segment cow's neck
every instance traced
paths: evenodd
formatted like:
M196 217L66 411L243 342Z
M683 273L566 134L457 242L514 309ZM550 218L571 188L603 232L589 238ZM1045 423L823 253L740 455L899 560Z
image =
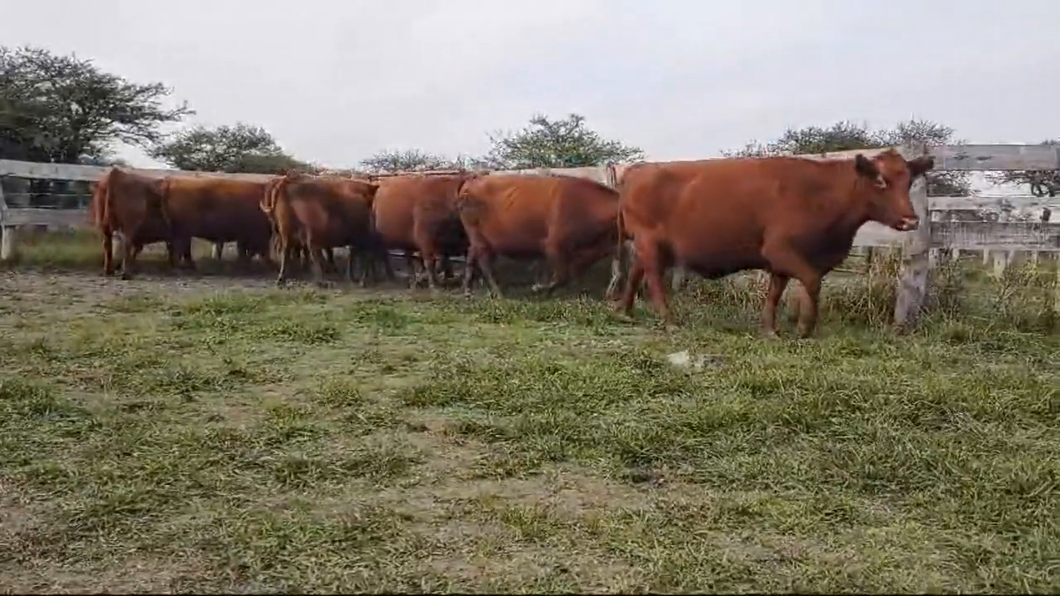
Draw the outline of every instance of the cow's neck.
M851 176L847 179L838 181L832 196L833 204L824 226L830 244L844 245L851 244L859 228L870 219L870 205L864 191L861 187L862 181L855 176Z

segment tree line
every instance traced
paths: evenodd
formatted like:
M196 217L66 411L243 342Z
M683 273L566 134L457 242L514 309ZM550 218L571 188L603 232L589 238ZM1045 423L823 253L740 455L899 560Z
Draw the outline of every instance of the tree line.
M196 113L186 103L165 107L173 90L160 83L138 83L102 70L90 60L71 55L58 55L41 47L0 48L0 158L39 162L124 165L113 155L116 142L143 148L152 157L180 170L270 174L293 170L320 172L323 168L290 155L264 127L242 122L211 128L195 124L168 134L162 131ZM484 156L447 156L418 149L384 150L365 158L350 171L377 173L447 169L508 169L580 167L645 160L644 150L601 135L590 128L581 114L556 118L537 114L520 130L489 133L490 149ZM791 153L814 153L889 146L909 142L932 145L959 144L951 127L925 120L910 120L879 131L848 119L826 127L790 128L771 142L752 141L741 149L722 151L726 156L764 156ZM1028 185L1035 194L1054 196L1060 189L1060 172L1007 172L996 175L995 180ZM928 178L929 194L959 196L969 193L968 175L962 172L935 172Z

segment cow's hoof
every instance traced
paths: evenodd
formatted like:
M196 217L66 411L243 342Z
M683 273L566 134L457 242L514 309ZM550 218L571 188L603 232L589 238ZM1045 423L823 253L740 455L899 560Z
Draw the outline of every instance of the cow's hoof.
M122 272L119 276L121 280L131 280L133 277L130 273L126 272Z
M322 289L330 289L335 286L332 282L323 280L321 281L315 281L314 284L317 288Z
M763 329L760 333L761 339L768 341L779 341L781 338L776 330L768 329Z
M275 281L275 285L278 287L284 287L288 281L284 278L277 278Z

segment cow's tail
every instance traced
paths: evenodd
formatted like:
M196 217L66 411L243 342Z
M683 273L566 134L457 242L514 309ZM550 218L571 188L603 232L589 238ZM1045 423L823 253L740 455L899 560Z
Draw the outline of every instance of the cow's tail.
M110 205L112 180L116 168L112 168L98 180L93 191L92 199L89 206L89 217L92 224L99 230L104 232L109 229L111 209Z
M616 227L615 250L612 256L611 263L611 278L608 285L606 293L606 297L613 300L616 296L621 284L623 275L623 254L625 253L626 235L623 216L620 202L618 208L616 219Z
M262 212L273 222L275 210L280 194L286 186L289 178L285 175L273 179L266 183L265 190L259 205Z
M158 182L159 193L160 195L159 209L161 218L166 230L172 232L172 221L169 203L170 201L170 192L172 184L172 178L167 176Z

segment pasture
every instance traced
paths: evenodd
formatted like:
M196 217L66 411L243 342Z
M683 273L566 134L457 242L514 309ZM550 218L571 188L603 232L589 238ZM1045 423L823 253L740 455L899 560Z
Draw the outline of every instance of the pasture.
M1051 267L1011 266L997 282L980 271L977 258L936 268L925 315L911 335L889 331L897 263L882 259L870 272L827 277L817 340L790 340L771 342L757 338L760 297L753 277L693 283L673 300L678 329L665 332L639 302L636 324L620 322L597 296L573 289L547 301L513 294L502 300L395 288L275 289L271 273L248 279L210 273L174 277L150 273L157 248L144 252L144 276L125 282L99 276L98 243L87 234L50 234L24 239L20 261L0 271L0 585L4 592L188 591L772 592L1048 592L1060 589L1060 344L1053 305L1057 275ZM674 367L665 356L685 349L695 367Z

